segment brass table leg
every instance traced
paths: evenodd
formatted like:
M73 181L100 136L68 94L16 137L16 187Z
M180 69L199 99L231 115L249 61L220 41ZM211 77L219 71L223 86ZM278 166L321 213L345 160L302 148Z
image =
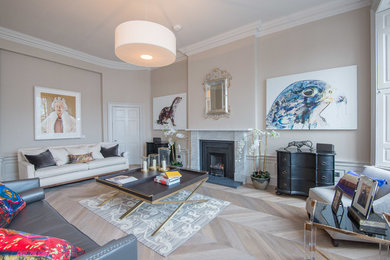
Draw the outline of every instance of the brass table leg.
M152 235L153 236L155 235L169 222L177 213L185 204L195 193L203 184L206 181L202 181L193 191L186 199L184 203L183 201L172 214L156 229Z
M105 204L116 197L121 193L119 191L117 192L112 196L107 199L99 204L98 207L105 205Z
M121 220L126 217L132 213L142 205L146 202L142 201L139 201L135 206L123 214L119 219Z

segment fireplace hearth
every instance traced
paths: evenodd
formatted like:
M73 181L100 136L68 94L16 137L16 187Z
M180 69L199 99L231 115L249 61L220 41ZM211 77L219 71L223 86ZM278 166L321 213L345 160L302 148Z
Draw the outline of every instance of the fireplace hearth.
M234 164L234 142L232 141L205 140L200 140L200 147L201 169L209 172L210 175L218 177L225 177L234 180L234 171L235 173Z

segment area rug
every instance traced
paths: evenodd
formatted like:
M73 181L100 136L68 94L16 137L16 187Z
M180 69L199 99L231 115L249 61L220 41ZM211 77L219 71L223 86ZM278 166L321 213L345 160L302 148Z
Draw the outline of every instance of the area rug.
M217 199L195 193L190 200L203 200L207 199L209 201L202 203L188 203L166 224L162 230L154 236L150 236L180 204L167 204L153 205L146 203L129 216L122 220L118 218L139 201L125 194L121 194L101 207L97 206L116 192L111 192L80 201L79 203L126 233L135 235L140 242L163 256L167 256L184 243L212 220L228 206L230 202ZM167 200L185 200L190 193L186 191L182 191L166 199Z

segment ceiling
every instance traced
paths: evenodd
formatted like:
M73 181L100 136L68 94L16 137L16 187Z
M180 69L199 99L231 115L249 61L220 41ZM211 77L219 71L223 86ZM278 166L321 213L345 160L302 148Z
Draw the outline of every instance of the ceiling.
M173 25L180 24L184 28L176 33L178 50L251 23L260 22L265 23L300 12L310 9L317 8L330 3L340 2L342 0L104 0L78 0L74 1L56 0L36 0L32 1L18 0L0 0L0 26L47 41L57 44L101 58L115 61L119 61L114 52L114 30L117 25L128 20L149 20L163 25L172 30ZM362 0L348 0L349 2L358 1Z

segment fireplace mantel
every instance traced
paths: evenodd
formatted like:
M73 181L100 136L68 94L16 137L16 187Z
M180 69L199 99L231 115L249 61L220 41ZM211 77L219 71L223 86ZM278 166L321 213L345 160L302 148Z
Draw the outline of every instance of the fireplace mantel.
M227 130L229 129L221 130L216 130L194 129L187 129L186 131L190 132L190 165L192 169L200 170L201 165L200 150L200 140L211 140L232 141L236 142L234 146L235 148L235 159L234 170L235 168L234 176L234 180L244 183L246 182L246 175L247 170L246 168L245 159L239 159L241 158L245 158L245 156L240 155L237 148L238 147L237 143L242 140L246 134L252 130Z

